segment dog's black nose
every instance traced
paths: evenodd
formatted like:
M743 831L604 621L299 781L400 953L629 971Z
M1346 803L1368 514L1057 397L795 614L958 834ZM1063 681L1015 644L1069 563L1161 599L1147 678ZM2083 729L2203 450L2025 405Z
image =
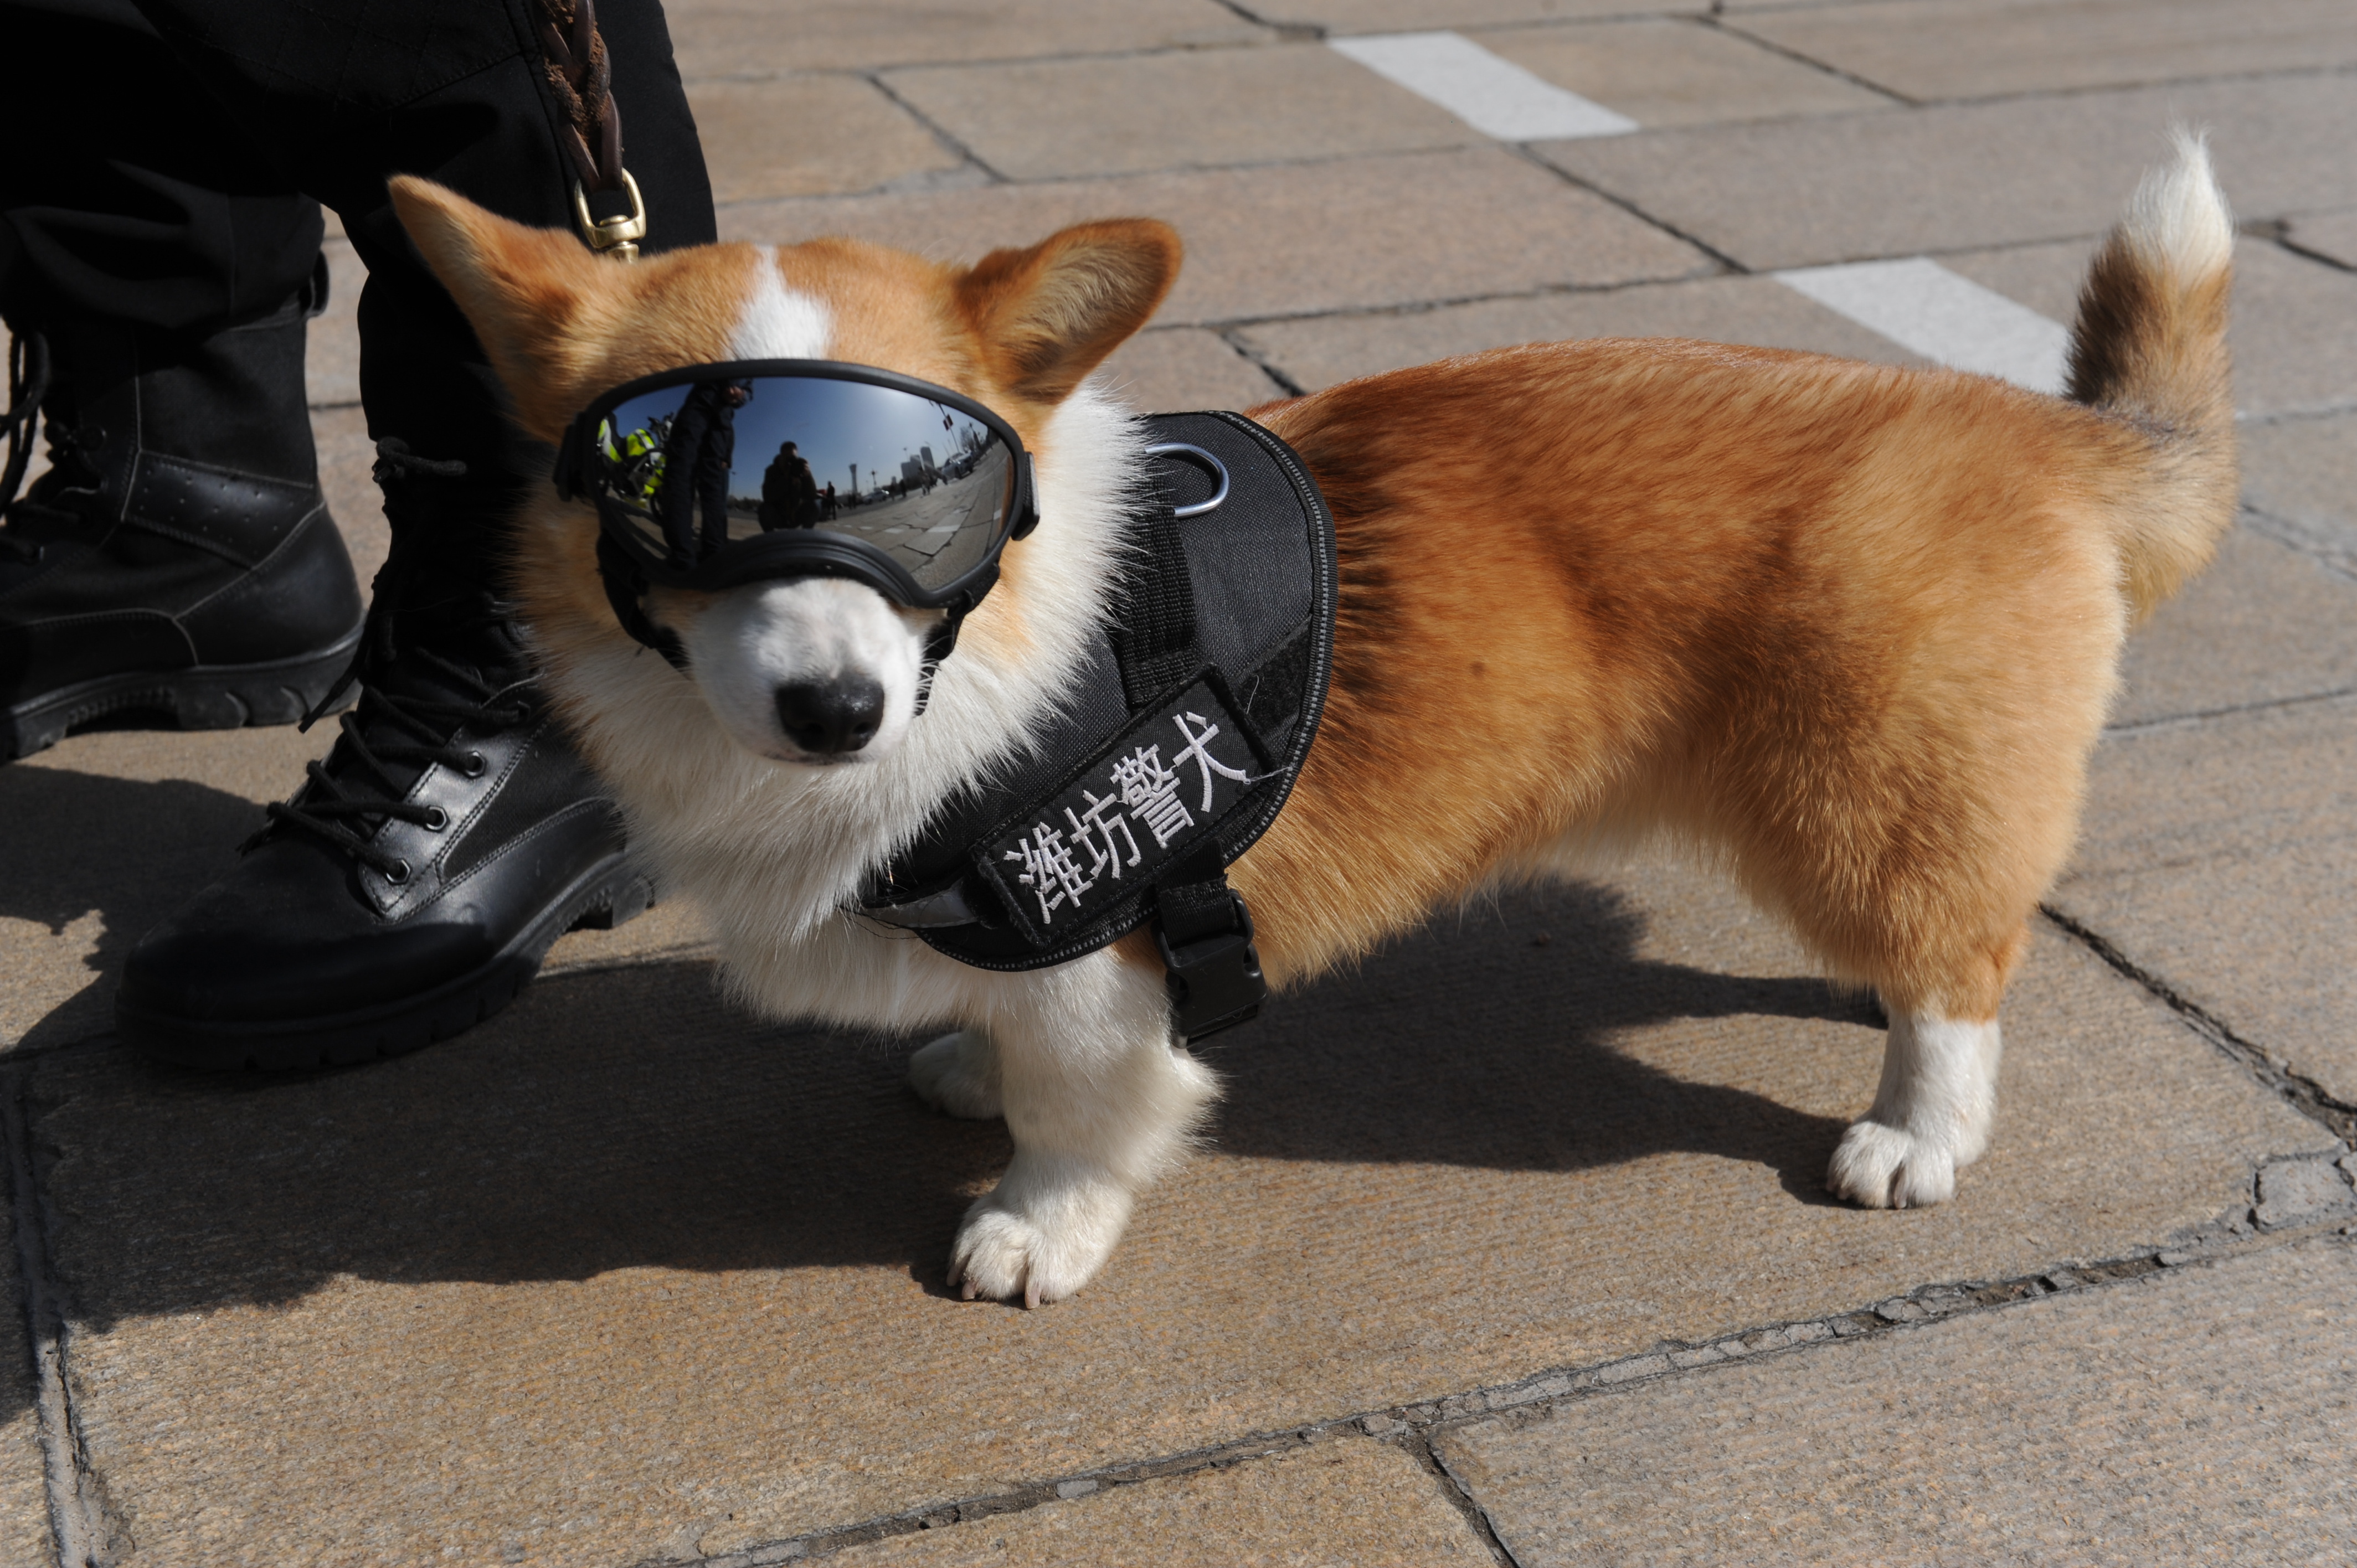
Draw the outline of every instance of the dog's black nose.
M779 688L775 701L785 736L803 751L814 754L839 754L860 750L875 736L884 715L885 695L881 684L865 674L848 673L818 680L795 682Z

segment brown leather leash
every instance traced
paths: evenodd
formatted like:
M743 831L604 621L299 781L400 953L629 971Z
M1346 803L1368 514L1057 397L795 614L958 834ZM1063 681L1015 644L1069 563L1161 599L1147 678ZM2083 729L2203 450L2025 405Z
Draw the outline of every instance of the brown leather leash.
M549 81L567 121L560 139L576 169L572 193L576 215L591 249L622 263L634 262L648 228L644 204L635 181L623 165L619 111L610 91L610 66L605 43L597 27L593 0L536 0L542 15L540 38Z

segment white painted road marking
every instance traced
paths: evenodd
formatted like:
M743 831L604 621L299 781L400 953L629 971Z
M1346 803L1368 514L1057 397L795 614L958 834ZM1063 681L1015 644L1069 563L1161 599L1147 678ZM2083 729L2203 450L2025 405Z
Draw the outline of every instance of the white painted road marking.
M1924 257L1852 263L1784 271L1772 274L1786 286L1917 353L1953 368L1996 376L2035 391L2059 394L2066 385L2069 335L2066 328Z
M1454 114L1480 132L1506 142L1624 134L1639 128L1637 122L1547 81L1452 31L1435 31L1329 39L1329 48Z

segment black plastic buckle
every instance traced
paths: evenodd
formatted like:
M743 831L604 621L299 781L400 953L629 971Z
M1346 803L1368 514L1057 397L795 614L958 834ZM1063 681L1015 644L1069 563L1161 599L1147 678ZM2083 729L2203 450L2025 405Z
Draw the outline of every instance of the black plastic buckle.
M1232 906L1235 929L1214 932L1173 947L1160 918L1154 924L1156 941L1166 966L1166 982L1175 1011L1178 1034L1191 1042L1254 1018L1268 993L1254 941L1254 932L1250 912L1242 896L1224 888Z

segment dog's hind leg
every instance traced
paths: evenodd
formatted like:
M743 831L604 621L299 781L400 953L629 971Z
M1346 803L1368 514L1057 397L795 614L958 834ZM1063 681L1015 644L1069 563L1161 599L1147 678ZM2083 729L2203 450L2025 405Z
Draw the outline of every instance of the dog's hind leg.
M2007 983L2028 944L2027 924L2014 918L2010 938L1994 937L2007 920L1997 909L1985 907L1969 911L1979 918L1949 930L1946 940L1923 942L1911 963L1893 966L1878 985L1889 1023L1877 1096L1866 1114L1847 1129L1831 1158L1826 1181L1830 1191L1868 1208L1910 1208L1945 1202L1954 1195L1956 1170L1978 1159L1987 1147L1994 1120L2002 1038L1997 1014Z
M969 1210L954 1246L949 1277L967 1297L1020 1298L1032 1306L1071 1295L1097 1272L1120 1239L1136 1193L1176 1161L1218 1088L1212 1074L1173 1041L1162 977L1105 952L1025 978L1006 998L991 1023L1003 1109L1017 1151L999 1185Z
M980 1029L965 1028L933 1040L918 1050L911 1058L908 1074L912 1089L929 1104L946 1114L965 1119L996 1120L1004 1114L997 1052L992 1039Z
M1826 1184L1834 1193L1869 1208L1910 1208L1944 1202L1953 1195L1956 1170L1979 1157L1986 1146L1993 1120L2002 1038L1997 1019L1969 1020L1946 1017L1935 1010L1891 1011L1885 1058L1876 1098L1867 1113L1846 1130L1831 1160Z

